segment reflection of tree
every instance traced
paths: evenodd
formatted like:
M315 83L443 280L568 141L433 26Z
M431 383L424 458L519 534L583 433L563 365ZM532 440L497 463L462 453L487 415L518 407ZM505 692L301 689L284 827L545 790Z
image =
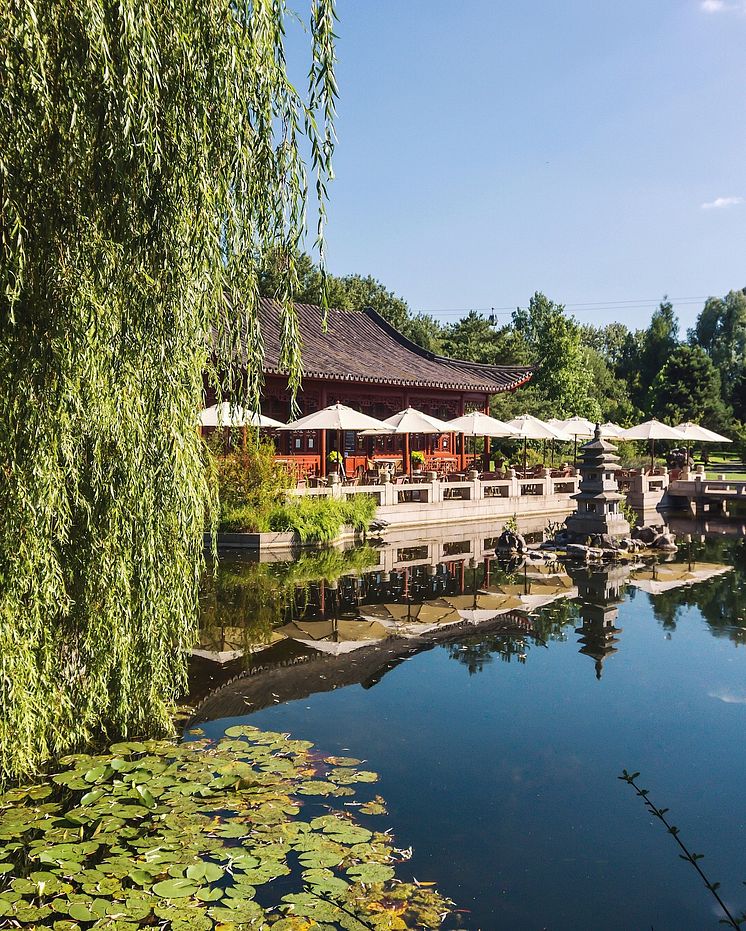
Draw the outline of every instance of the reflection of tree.
M670 591L661 593L656 595L651 599L653 614L656 619L665 630L672 631L676 629L676 624L681 610L684 591L675 589Z
M691 558L692 568L696 570L698 561L718 562L733 565L733 571L696 584L655 595L651 600L654 616L665 629L674 631L677 619L683 609L693 607L699 611L709 626L713 635L727 637L737 644L746 644L746 626L743 618L746 607L746 541L710 541L703 546L691 551L686 548L680 550L681 562Z
M348 551L328 550L300 555L294 562L260 563L248 561L244 558L228 557L221 559L214 573L210 569L204 576L201 598L201 639L205 642L222 640L225 632L229 632L233 649L241 649L248 655L251 649L269 642L273 630L291 618L301 616L311 608L318 608L318 582L334 583L343 576L360 572L378 562L376 551L368 546Z
M578 615L578 609L576 604L566 599L562 599L531 614L532 628L531 633L520 633L516 631L487 631L483 633L476 632L444 646L448 655L467 667L470 675L480 672L498 656L504 663L515 660L524 664L532 647L546 646L549 640L565 640L565 630L568 626L574 628Z

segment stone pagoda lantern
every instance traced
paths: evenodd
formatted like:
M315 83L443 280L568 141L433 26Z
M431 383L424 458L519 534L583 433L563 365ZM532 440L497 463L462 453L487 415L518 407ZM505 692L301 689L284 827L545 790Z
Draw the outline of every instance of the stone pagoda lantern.
M578 493L572 497L578 502L576 512L566 519L568 533L582 537L604 535L613 538L629 537L631 529L620 508L623 497L619 491L616 473L620 468L616 447L602 439L599 425L596 425L593 440L581 446L581 456L578 469L581 476Z

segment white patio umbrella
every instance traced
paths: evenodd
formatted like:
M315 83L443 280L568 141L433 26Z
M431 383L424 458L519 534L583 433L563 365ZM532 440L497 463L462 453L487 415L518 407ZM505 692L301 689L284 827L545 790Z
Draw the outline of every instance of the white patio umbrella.
M559 427L554 427L543 421L529 414L524 414L508 422L507 426L513 429L515 437L524 439L524 474L526 470L527 452L527 440L558 440L569 443L574 437Z
M364 414L340 403L337 403L307 415L297 420L284 425L279 429L287 431L312 430L363 431L361 430L377 429L384 433L389 432L388 428L379 420Z
M595 424L586 418L576 415L562 422L562 429L573 436L574 440L574 464L577 465L577 444L578 438L592 438L595 433Z
M501 438L515 436L515 432L511 429L509 425L480 411L475 410L452 420L448 422L449 430L476 438L477 436ZM473 454L476 455L476 439Z
M380 421L340 403L336 403L278 428L282 431L292 431L305 430L322 431L333 430L338 432L345 431L360 431L374 429L387 433L391 431ZM322 462L322 469L325 469L325 462Z
M655 440L679 440L684 439L684 435L677 430L653 418L653 419L623 431L623 438L627 440L646 441L650 441L651 461L651 469L653 468L654 462Z
M474 411L447 422L450 431L462 433L469 436L512 437L516 435L515 431L507 424L480 411Z
M586 418L576 415L562 422L562 429L566 432L571 434L576 437L590 438L594 436L595 430L595 423Z
M200 425L207 427L247 427L276 428L283 427L282 423L259 413L250 411L238 405L233 405L228 402L223 402L219 405L214 405L201 411L199 418Z
M674 427L686 440L694 442L708 442L731 443L732 440L713 431L691 422L685 422Z
M623 439L624 428L612 422L605 422L601 427L602 436L613 439Z
M405 435L405 466L411 472L411 460L409 446L409 435L414 434L442 434L452 432L451 427L442 421L411 407L392 415L381 422L387 429L373 429L362 431L363 435L379 435L383 433L390 435Z

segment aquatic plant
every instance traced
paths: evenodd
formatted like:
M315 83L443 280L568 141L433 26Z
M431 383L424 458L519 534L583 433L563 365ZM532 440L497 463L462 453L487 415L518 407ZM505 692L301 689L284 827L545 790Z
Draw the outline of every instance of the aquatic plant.
M648 789L640 787L637 782L640 772L629 773L625 768L617 778L623 781L634 789L637 796L641 798L648 812L661 822L683 852L679 856L693 867L699 875L705 886L717 902L725 917L720 923L739 929L746 923L746 911L738 917L734 916L722 899L718 891L721 883L710 881L699 864L705 855L690 850L682 839L678 828L670 822L666 816L669 808L658 808L650 799Z
M310 0L308 93L302 97L290 81L285 59L286 10L284 0L255 0L251 4L182 0L37 0L0 4L3 68L0 90L0 411L0 768L21 775L86 731L128 732L168 728L170 700L186 681L180 654L194 639L205 527L213 499L197 424L206 371L218 390L256 407L261 381L262 342L257 313L258 275L267 251L280 249L285 256L278 289L281 362L294 393L301 378L300 347L291 296L297 278L296 247L305 234L308 179L303 157L308 151L315 175L319 249L322 253L326 192L334 144L334 0ZM45 691L61 669L65 683L85 681L92 699L80 710L68 685Z
M75 755L63 760L63 769L43 781L8 791L0 799L0 929L21 926L69 931L85 928L130 931L156 924L165 931L202 931L250 928L295 931L313 927L354 931L437 927L452 904L430 888L395 880L396 867L407 855L396 849L389 833L364 826L337 802L353 798L356 788L376 783L376 774L360 768L359 760L322 756L307 742L248 726L234 726L216 745L206 740L125 742L112 746L105 755ZM383 814L386 807L377 795L357 808L366 817Z

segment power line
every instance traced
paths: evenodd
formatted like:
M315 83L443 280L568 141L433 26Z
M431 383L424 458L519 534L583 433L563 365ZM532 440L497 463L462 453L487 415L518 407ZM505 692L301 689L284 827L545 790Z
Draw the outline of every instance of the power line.
M646 309L652 307L657 307L662 301L661 297L654 299L627 300L600 302L566 303L562 306L567 310L572 310L578 313L590 313L600 311ZM418 309L414 312L434 316L466 315L472 312L486 315L503 316L511 316L518 306L453 308L437 309ZM675 305L682 306L700 304L707 300L708 296L673 298L665 298Z

